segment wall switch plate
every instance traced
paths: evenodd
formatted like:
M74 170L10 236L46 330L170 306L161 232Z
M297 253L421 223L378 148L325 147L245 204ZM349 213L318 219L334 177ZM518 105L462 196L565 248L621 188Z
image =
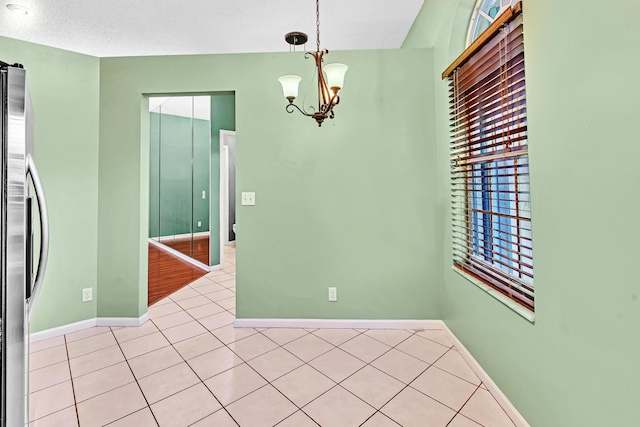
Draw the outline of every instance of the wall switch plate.
M255 205L255 192L242 192L241 205L251 206Z
M202 199L206 199L206 191L203 190L202 193Z
M82 291L82 302L88 302L92 300L92 288L84 288Z
M198 227L201 227L202 225L201 221L198 221L197 224Z
M329 287L328 290L328 299L330 302L334 302L337 301L337 288L335 287Z

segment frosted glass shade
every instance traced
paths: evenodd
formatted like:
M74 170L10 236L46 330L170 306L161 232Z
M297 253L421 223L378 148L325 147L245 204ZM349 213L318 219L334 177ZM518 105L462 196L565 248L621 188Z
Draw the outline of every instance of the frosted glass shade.
M326 80L328 88L334 88L336 87L340 89L344 86L344 80L345 74L349 67L344 64L338 63L331 63L323 67L323 70L326 76Z
M279 78L278 80L281 84L285 98L292 100L298 96L298 90L299 84L301 80L301 77L294 75L286 75Z

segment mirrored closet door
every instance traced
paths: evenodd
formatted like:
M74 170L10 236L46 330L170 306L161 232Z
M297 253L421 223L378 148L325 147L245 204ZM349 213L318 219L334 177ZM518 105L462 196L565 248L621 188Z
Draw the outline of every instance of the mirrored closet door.
M211 149L210 96L181 96L164 98L150 98L150 161L149 238L169 249L176 251L208 266L210 257L210 196L211 176L210 157Z

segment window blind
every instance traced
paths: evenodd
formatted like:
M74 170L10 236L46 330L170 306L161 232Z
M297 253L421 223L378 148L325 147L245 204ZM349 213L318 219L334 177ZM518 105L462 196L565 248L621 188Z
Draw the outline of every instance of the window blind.
M483 36L481 43L474 43L473 51L457 59L446 76L449 83L451 128L450 135L453 249L453 262L456 267L472 275L528 308L534 310L533 262L530 199L523 26L521 3L503 13Z

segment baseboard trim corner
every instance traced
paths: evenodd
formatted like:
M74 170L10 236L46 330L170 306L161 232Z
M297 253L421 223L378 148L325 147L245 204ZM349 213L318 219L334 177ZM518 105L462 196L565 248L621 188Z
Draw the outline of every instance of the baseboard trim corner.
M389 320L367 319L294 319L272 318L237 318L234 322L234 327L239 328L323 328L331 329L336 328L369 329L442 329L442 320Z
M110 317L103 317L88 319L57 327L33 333L30 334L30 342L36 342L76 332L93 327L99 326L103 327L107 326L118 327L137 327L143 325L149 318L148 312L138 318Z
M484 383L487 388L517 427L530 427L528 423L506 396L495 383L486 372L444 322L442 322L442 330L446 335L448 339L452 342L459 353L480 379Z

